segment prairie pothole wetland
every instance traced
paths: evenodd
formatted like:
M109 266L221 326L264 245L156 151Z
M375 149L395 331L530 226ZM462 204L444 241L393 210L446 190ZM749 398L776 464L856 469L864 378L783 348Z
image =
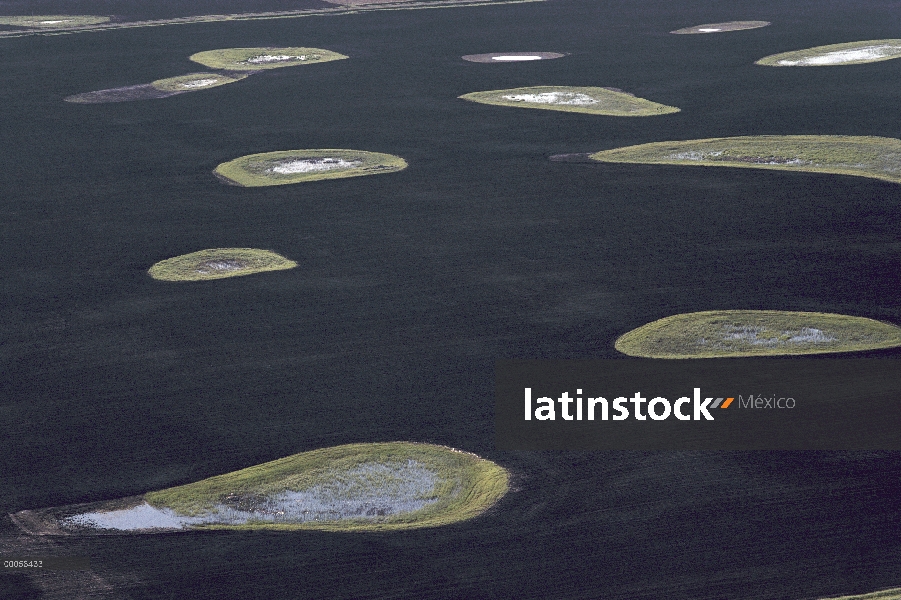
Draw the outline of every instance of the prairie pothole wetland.
M148 272L152 278L164 281L198 281L248 275L268 271L291 269L296 267L297 263L271 251L249 248L219 248L198 251L163 260L153 265Z
M898 119L901 19L896 1L620 0L1 0L0 89L3 105L0 195L0 600L483 600L901 600L901 368L901 127Z
M256 187L292 184L302 182L392 173L405 169L408 165L402 158L388 154L364 151L340 149L312 149L306 150L276 151L245 156L220 164L215 170L215 174L225 182L244 187Z
M662 142L657 142L597 152L589 156L592 160L602 162L756 168L853 175L901 183L901 140L894 138L851 136L795 136L755 136Z
M559 58L563 58L566 54L551 52L509 52L505 53L492 53L465 55L461 57L464 60L471 62L496 64L499 63L522 62L529 62L543 60L550 60Z
M782 67L801 66L816 66L849 65L878 62L901 57L901 39L887 39L881 40L862 41L829 45L771 55L755 61L758 65Z
M538 86L533 87L468 93L459 97L472 102L492 105L586 113L599 115L636 117L661 115L679 112L678 108L661 104L635 96L619 89L595 87Z
M211 68L241 71L248 71L279 68L328 62L337 60L348 59L345 55L323 49L286 47L287 48L232 48L204 51L190 56L190 60Z
M84 25L93 25L110 22L110 17L104 16L78 15L46 15L42 16L0 16L0 25L4 25L25 28L48 29L54 29L79 26Z
M861 317L821 313L755 310L725 310L690 313L671 316L646 324L623 335L616 342L616 350L631 356L674 359L780 355L797 355L863 351L901 346L901 327L895 325Z
M730 22L707 24L678 29L670 32L674 34L705 34L756 29L770 25L768 21L730 21Z
M440 526L475 517L494 505L508 490L509 474L500 466L469 453L440 446L397 442L347 445L306 452L182 486L89 506L73 506L22 512L13 517L23 527L42 534L140 532L163 532L192 528L214 529L275 530L387 531Z

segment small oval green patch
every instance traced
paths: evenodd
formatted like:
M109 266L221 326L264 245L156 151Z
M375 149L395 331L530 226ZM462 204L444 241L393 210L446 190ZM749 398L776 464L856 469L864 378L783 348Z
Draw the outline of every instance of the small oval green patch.
M155 279L166 281L198 281L247 275L267 271L290 269L296 267L297 263L271 251L249 248L217 248L203 250L167 259L154 264L148 271L149 275Z
M680 112L679 108L656 103L613 88L557 86L535 86L529 87L468 93L459 97L469 101L485 104L594 114L612 116L652 116Z
M901 39L881 39L828 45L770 55L760 59L754 63L759 65L780 67L793 66L828 66L858 64L883 61L901 57Z
M216 73L194 73L190 74L157 80L152 82L151 85L158 90L174 92L180 92L197 91L231 83L238 81L247 77L247 75L228 76Z
M723 310L680 314L654 321L624 334L615 343L616 350L631 356L671 359L810 354L845 352L901 347L901 327L867 318L826 313L764 310Z
M388 154L356 150L336 149L304 149L300 150L281 151L247 155L218 165L213 173L233 184L246 187L255 187L290 184L309 181L390 173L405 169L408 165L402 158Z
M901 183L901 140L893 138L854 136L828 136L753 136L657 142L613 149L594 153L589 158L600 162L735 167L842 174L868 177Z
M0 16L0 25L7 25L21 27L48 29L70 27L105 23L110 21L110 17L106 16L78 15L46 15L42 16Z
M345 55L323 49L295 47L283 47L281 48L238 48L220 49L201 52L190 56L190 60L204 65L208 67L233 71L269 69L326 62L349 58Z

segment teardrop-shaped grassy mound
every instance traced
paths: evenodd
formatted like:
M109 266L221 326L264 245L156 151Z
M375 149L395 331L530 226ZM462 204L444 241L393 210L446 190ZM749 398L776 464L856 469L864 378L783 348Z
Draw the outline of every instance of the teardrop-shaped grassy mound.
M247 155L218 165L214 171L216 175L232 184L247 187L254 187L290 184L310 181L390 173L402 170L408 166L402 158L388 154L356 150L336 149L303 149L299 150L280 151Z
M707 24L683 28L669 32L675 34L703 34L754 29L764 27L772 23L765 21L733 21L721 23Z
M680 112L679 108L656 103L619 90L599 87L541 86L467 93L459 98L483 104L585 113L612 116L652 116Z
M246 75L229 76L217 73L191 73L193 74L184 75L152 81L151 85L156 89L171 92L185 92L201 90L236 82L247 77Z
M149 493L141 496L87 506L62 507L29 512L43 515L27 515L19 522L54 522L50 530L162 531L176 529L269 529L290 530L309 529L347 531L397 530L445 525L475 517L494 505L508 490L509 476L505 468L473 454L441 446L406 442L350 444L306 452L184 485Z
M229 70L260 70L326 62L349 58L345 55L323 49L294 47L273 48L236 48L220 49L201 52L190 56L190 60L204 65L210 68Z
M657 320L626 333L615 342L615 348L625 354L639 357L673 359L833 353L881 349L901 346L901 327L867 318L827 313L762 310L723 310L680 314Z
M759 65L780 67L793 66L826 66L859 64L883 61L901 57L901 39L884 39L882 40L871 40L820 46L807 49L787 52L767 56L754 63Z
M866 136L792 136L752 136L657 142L613 149L592 154L591 159L601 162L733 167L828 173L861 176L901 183L901 139Z
M0 25L7 25L20 27L37 28L47 28L51 29L104 23L110 21L110 17L106 16L78 15L44 15L42 16L0 16Z
M297 263L271 251L249 248L217 248L203 250L167 259L154 264L148 271L149 275L155 279L166 281L198 281L240 276L267 271L290 269L296 267Z

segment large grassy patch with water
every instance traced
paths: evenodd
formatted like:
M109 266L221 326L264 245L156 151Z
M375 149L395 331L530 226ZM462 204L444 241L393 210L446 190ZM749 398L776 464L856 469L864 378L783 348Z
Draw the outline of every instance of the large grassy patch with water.
M225 529L271 529L282 530L313 529L343 531L392 530L439 526L468 519L483 513L507 492L510 479L506 469L470 453L441 446L406 442L343 445L306 452L185 485L118 500L37 511L37 518L28 510L19 516L33 524L41 522L46 532L72 531L109 533L117 531L165 531L192 528Z
M818 136L790 135L786 136L752 136L657 142L613 149L594 153L589 158L601 162L688 165L771 169L855 175L901 183L901 140L893 138L853 136Z
M338 149L302 149L254 154L241 157L218 165L213 173L233 184L246 187L255 187L290 184L316 180L342 178L397 172L408 166L402 158L388 154L356 150Z
M901 346L901 327L867 318L826 313L755 310L723 310L680 314L660 319L626 333L615 342L617 351L633 356L670 359L813 354L871 350Z
M267 271L290 269L296 267L297 263L271 251L251 248L217 248L203 250L167 259L154 264L148 271L149 275L155 279L167 281L198 281L247 275Z
M755 64L769 66L824 66L858 64L882 61L901 57L901 39L882 39L828 45L770 55L758 60Z
M190 60L204 65L211 68L230 70L257 70L268 69L326 62L349 58L345 55L323 49L296 47L259 47L255 48L236 48L220 49L201 52L190 56Z
M529 87L468 93L459 97L474 102L493 105L584 113L612 116L652 116L679 112L679 108L656 103L619 90L598 87L542 86Z

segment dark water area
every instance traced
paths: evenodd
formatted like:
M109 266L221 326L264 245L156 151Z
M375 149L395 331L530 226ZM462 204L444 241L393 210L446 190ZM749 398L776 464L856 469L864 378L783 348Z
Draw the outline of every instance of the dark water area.
M901 323L901 186L865 178L739 169L553 162L548 157L672 139L771 134L838 134L901 137L896 108L901 60L842 67L779 69L752 65L764 55L823 44L897 37L901 16L890 2L554 2L154 28L1 40L0 135L0 423L0 513L128 496L201 479L306 450L352 442L407 440L444 444L477 453L513 470L516 489L480 519L437 529L379 534L218 532L40 540L47 553L85 555L119 598L555 598L800 599L901 586L901 457L896 453L521 453L496 451L493 438L494 361L499 358L615 358L614 339L646 322L676 313L717 309L780 309L844 313ZM188 55L217 47L316 46L347 54L350 60L270 71L234 84L149 102L79 105L62 102L71 94L132 85L195 71ZM217 164L250 153L302 148L350 148L400 155L411 165L397 174L262 188L223 186L211 173ZM479 105L456 99L466 92L538 85L613 86L683 112L633 119ZM296 269L208 282L163 284L145 273L156 261L215 246L268 248L300 263ZM566 52L560 60L490 65L461 61L460 55L510 51ZM772 20L767 28L711 35L670 36L676 28L737 19ZM46 580L3 574L0 592L24 586L18 597L56 597ZM29 545L7 524L0 527L0 549ZM860 354L898 358L901 350Z

